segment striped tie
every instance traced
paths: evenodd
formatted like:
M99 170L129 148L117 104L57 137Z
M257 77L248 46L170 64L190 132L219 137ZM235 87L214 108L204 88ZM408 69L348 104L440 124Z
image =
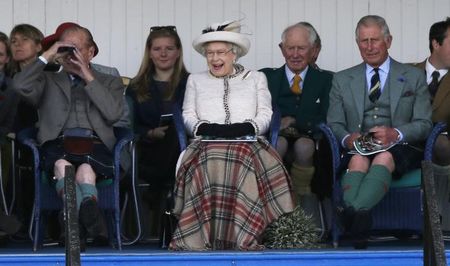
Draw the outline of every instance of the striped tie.
M295 74L293 81L293 83L291 87L291 91L295 94L297 94L297 95L302 93L302 89L301 88L300 83L302 79L301 78L298 74Z
M372 76L371 81L371 87L369 91L369 99L373 102L377 101L381 94L381 86L380 79L378 71L379 71L379 68L374 68L375 74Z

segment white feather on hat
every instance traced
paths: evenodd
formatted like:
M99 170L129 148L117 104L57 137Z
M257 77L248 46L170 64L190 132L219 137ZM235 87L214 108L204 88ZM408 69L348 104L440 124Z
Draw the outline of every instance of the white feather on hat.
M228 21L221 23L213 23L201 32L203 33L193 41L193 46L196 51L205 56L204 49L204 43L219 41L228 42L234 44L240 48L237 52L237 57L241 57L247 54L250 47L250 41L245 35L240 33L241 25L239 21Z

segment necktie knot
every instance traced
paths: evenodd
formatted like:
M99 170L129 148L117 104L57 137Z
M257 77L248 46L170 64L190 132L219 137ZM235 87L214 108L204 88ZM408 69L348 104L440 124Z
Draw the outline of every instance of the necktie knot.
M300 83L302 79L301 79L300 75L296 74L295 75L293 79L293 83L291 89L291 91L295 94L300 94L302 93L302 89L301 88Z
M440 75L439 71L435 71L437 70L433 71L432 75L432 79L434 82L434 80L438 81L438 80L440 76Z
M81 77L77 75L73 75L71 79L72 83L71 81L72 87L75 87L79 85L82 81Z

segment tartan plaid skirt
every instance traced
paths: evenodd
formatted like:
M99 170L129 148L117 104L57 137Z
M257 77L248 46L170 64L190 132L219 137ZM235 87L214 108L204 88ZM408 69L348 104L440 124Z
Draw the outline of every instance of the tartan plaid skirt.
M216 250L223 249L256 250L264 248L259 242L266 227L273 221L282 215L293 211L292 185L287 171L277 153L266 140L261 139L257 142L247 143L209 143L196 141L187 148L178 171L174 190L175 200L174 213L179 219L169 247L174 250Z

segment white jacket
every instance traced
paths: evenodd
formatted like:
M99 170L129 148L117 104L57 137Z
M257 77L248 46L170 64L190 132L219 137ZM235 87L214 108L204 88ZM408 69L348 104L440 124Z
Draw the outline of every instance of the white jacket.
M270 124L272 113L271 97L268 87L266 76L261 72L244 69L244 72L228 79L228 92L226 92L224 78L216 78L207 71L190 75L187 82L183 106L183 117L185 126L188 132L194 137L198 126L202 122L216 123L220 124L237 123L247 121L252 123L258 136L266 133ZM229 119L227 119L227 111L228 109Z

